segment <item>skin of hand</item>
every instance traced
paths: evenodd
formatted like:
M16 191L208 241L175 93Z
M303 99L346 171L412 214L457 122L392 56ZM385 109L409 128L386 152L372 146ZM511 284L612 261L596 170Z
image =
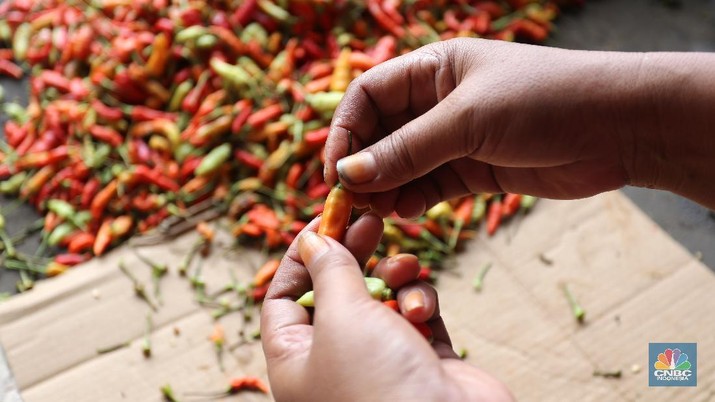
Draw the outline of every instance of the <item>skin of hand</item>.
M475 192L512 192L559 199L581 198L629 185L670 190L715 209L715 168L715 73L715 53L633 53L578 51L478 39L463 38L432 44L374 67L353 81L335 113L326 147L325 179L330 185L339 180L356 194L356 206L370 208L384 216L394 211L404 217L415 217L439 201ZM346 158L348 130L352 133L353 148L362 150Z
M512 401L512 397L503 384L486 373L458 359L454 352L439 312L436 293L432 287L416 280L420 265L413 255L399 255L380 261L373 274L382 278L392 289L396 289L401 315L370 297L365 286L359 263L368 259L378 244L382 231L382 221L377 215L365 214L348 229L343 245L330 238L316 234L319 218L309 224L290 247L283 259L270 288L261 312L261 335L273 396L279 401ZM307 310L293 301L312 287L315 292L315 307L312 320ZM425 322L433 329L434 342L430 345L408 321Z

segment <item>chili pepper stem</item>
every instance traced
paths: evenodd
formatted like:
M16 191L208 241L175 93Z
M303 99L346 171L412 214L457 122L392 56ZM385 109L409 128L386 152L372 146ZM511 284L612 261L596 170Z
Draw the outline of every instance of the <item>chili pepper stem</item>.
M123 273L132 281L134 289L135 294L147 304L154 312L158 311L158 308L146 293L145 287L128 269L121 259L118 264L121 271Z
M474 278L473 285L474 289L478 292L481 292L483 285L484 280L487 274L491 268L492 267L492 263L491 262L487 262L482 268L480 272L475 279Z
M570 291L567 284L562 284L562 289L567 300L571 308L573 316L579 323L583 323L585 319L585 311L576 300Z

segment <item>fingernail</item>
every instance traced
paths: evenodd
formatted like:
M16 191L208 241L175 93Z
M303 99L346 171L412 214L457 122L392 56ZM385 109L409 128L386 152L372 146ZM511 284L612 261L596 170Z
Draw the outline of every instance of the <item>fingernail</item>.
M389 266L400 264L407 261L411 260L415 260L418 258L412 254L402 253L401 254L397 254L389 258L387 262Z
M348 156L339 160L337 164L338 175L349 184L361 184L366 183L375 179L378 173L377 168L377 164L373 155L369 152L362 152Z
M310 231L305 231L300 237L298 241L298 250L301 258L305 264L309 263L328 249L328 244L322 237L315 233Z
M405 296L402 302L403 309L406 313L415 310L424 308L425 302L423 293L419 290L413 290Z

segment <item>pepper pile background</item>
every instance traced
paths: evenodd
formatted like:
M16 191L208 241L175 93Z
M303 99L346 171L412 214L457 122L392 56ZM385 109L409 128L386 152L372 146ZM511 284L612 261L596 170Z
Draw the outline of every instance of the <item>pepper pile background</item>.
M331 116L351 80L372 66L428 43L458 36L541 42L549 35L560 1L419 1L382 0L322 2L254 0L224 1L113 0L84 2L14 0L0 5L0 73L18 78L29 73L29 106L6 102L2 107L10 119L5 125L0 168L0 191L32 204L42 214L43 248L33 257L12 251L10 236L3 236L5 266L32 278L61 273L69 267L101 253L135 234L147 232L169 217L186 215L194 205L209 205L227 215L239 244L255 244L270 250L286 247L311 218L320 213L329 189L322 179L322 154ZM389 218L379 256L403 251L417 253L426 267L438 266L486 215L490 218L489 232L493 234L501 220L533 205L531 197L479 195L441 204L417 222ZM65 248L61 255L45 250L44 245Z

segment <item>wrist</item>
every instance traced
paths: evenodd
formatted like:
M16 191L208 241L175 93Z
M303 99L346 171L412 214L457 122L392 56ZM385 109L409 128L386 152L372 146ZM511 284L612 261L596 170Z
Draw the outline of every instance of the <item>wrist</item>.
M630 76L635 78L632 85L639 95L630 119L630 124L625 125L627 132L621 133L626 143L630 143L623 162L631 185L668 190L692 199L711 208L715 207L715 193L712 189L715 178L715 68L715 55L692 53L646 53L638 55L638 65Z

